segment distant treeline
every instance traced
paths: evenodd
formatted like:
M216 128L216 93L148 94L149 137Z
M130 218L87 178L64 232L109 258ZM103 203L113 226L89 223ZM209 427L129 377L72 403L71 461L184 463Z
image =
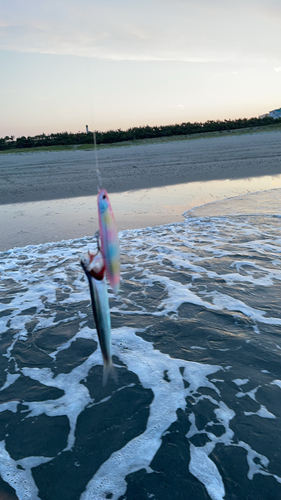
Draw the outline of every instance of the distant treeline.
M261 119L257 118L217 121L208 121L204 123L184 123L175 125L134 127L124 131L120 129L116 130L110 130L106 132L96 132L96 140L97 144L110 144L125 141L146 139L195 134L208 132L232 130L253 127L259 127L281 123L281 118L275 119L268 117ZM23 136L16 139L13 135L0 138L0 150L24 148L30 148L46 146L58 146L88 144L93 144L93 135L91 132L87 133L72 133L65 132L47 135L43 134L32 137L27 137Z

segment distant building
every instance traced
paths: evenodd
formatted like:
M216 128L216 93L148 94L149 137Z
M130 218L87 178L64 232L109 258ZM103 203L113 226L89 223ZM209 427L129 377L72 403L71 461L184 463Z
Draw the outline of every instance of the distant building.
M89 133L88 126L87 124L86 126L86 133L88 134Z
M259 119L262 119L266 117L270 117L275 119L280 118L281 118L281 108L278 108L280 109L276 109L271 111L270 112L259 116Z
M281 118L281 108L274 110L269 112L269 116L275 119L280 118Z

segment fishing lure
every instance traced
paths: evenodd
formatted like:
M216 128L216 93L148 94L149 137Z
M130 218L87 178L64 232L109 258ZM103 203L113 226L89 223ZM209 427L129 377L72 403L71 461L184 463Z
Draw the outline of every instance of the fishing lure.
M92 308L102 354L103 358L103 385L106 384L109 372L111 374L117 384L117 376L112 363L111 350L111 325L109 305L106 279L105 278L105 266L103 258L99 250L97 254L91 254L90 252L82 256L80 263L87 277L89 284Z
M99 219L99 227L101 243L101 252L104 259L106 272L108 279L113 290L116 296L118 294L120 278L120 255L118 235L113 213L107 193L105 189L100 189L98 193L97 199Z

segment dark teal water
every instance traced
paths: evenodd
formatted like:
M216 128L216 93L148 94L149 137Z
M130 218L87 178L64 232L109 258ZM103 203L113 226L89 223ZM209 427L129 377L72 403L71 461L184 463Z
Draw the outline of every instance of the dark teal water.
M281 497L281 440L280 436L281 400L281 231L278 210L267 210L269 193L266 200L261 196L257 215L236 214L244 199L233 199L232 213L223 214L223 205L215 215L198 214L180 223L120 233L122 260L122 283L118 299L110 293L113 359L118 373L118 386L111 380L102 388L102 359L92 318L88 289L78 258L92 242L90 238L15 249L0 254L1 272L0 347L1 351L0 380L0 467L2 496L6 490L7 498L81 500L110 498L128 500L157 499L276 499Z

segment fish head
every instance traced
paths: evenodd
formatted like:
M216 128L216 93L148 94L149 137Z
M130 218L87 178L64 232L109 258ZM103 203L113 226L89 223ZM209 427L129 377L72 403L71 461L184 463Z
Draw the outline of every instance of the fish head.
M109 208L110 204L109 200L108 195L105 189L100 189L98 193L98 197L97 200L98 204L98 208L101 214L105 213L108 208Z
M99 280L103 279L105 271L105 267L103 258L100 252L95 253L95 254L89 252L87 253L82 255L80 262L81 265L86 274L91 276L98 280Z

